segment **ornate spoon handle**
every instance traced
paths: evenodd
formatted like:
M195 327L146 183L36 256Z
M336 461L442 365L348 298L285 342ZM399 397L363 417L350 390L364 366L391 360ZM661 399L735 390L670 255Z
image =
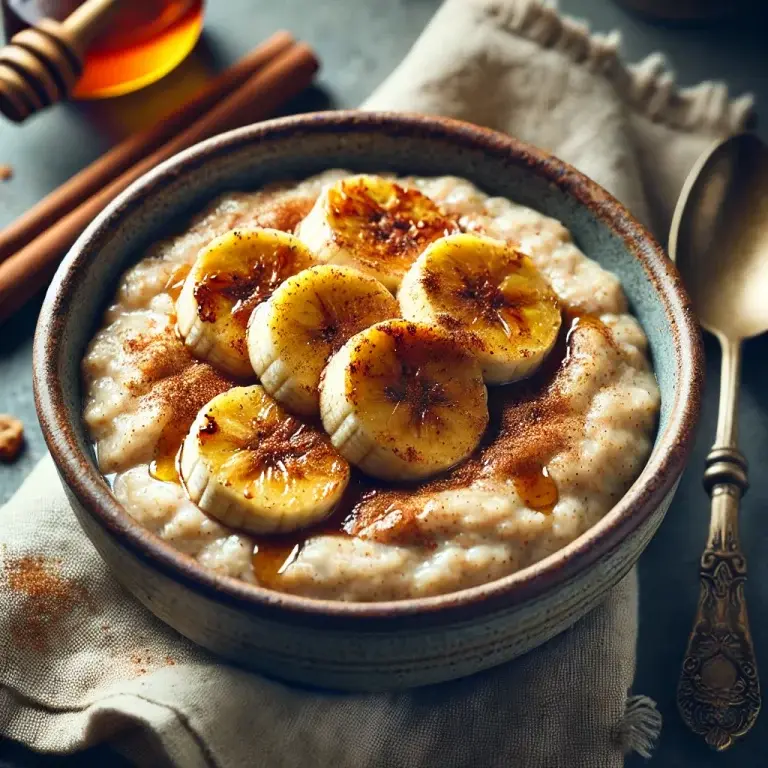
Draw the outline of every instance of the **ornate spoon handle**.
M733 350L723 344L723 376L717 446L708 455L704 483L712 498L710 531L707 546L702 555L700 575L701 586L697 614L683 663L677 694L678 707L684 721L696 733L702 735L710 746L719 751L724 750L752 727L760 710L761 698L754 647L749 628L744 588L746 577L746 560L741 550L738 532L739 502L748 485L746 460L735 447L735 420L739 349Z

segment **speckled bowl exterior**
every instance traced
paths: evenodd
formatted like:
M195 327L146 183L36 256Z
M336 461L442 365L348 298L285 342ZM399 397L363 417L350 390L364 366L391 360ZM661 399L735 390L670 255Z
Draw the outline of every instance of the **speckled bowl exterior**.
M599 603L633 565L657 529L671 501L689 451L700 403L702 366L699 332L677 273L657 243L623 207L600 187L555 157L498 133L447 119L382 113L332 112L274 120L227 133L185 151L136 182L92 223L64 260L48 292L37 328L34 353L34 383L39 419L78 521L121 583L162 620L205 648L250 668L302 683L352 690L376 690L416 686L460 677L514 658L561 632ZM589 256L620 276L634 312L647 332L662 396L660 424L653 453L643 472L622 500L597 525L568 546L531 567L491 583L444 596L371 604L315 600L277 593L209 572L137 524L121 507L98 472L82 419L80 361L122 274L152 241L182 227L189 216L223 190L258 187L272 180L303 177L331 167L428 175L452 174L468 178L488 193L505 196L561 220Z

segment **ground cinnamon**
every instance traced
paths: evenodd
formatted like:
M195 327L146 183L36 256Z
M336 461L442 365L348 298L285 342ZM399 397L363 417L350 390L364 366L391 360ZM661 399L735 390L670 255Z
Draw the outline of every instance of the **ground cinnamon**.
M250 78L240 87L183 131L61 219L26 246L0 264L0 322L8 318L42 288L52 277L60 260L86 226L119 194L138 178L176 153L204 139L223 131L264 118L308 86L318 68L318 62L310 47L304 44L297 44L280 54Z
M19 648L45 651L51 643L55 643L63 621L79 607L89 607L90 598L82 586L60 576L60 560L37 556L7 557L3 563L3 574L8 590L25 601L14 622L12 639Z

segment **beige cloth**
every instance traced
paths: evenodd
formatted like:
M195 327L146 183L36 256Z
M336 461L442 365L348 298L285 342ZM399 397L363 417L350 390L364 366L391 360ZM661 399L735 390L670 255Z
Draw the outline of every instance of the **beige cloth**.
M637 607L636 574L631 573L600 608L545 646L512 663L462 681L397 694L353 695L301 690L220 663L157 621L117 586L73 518L50 461L45 459L0 515L0 734L47 752L72 752L106 739L141 766L175 764L185 768L259 766L409 766L522 766L529 768L610 768L621 765L627 748L647 749L660 721L651 703L639 697L626 700L634 675ZM627 70L616 57L616 37L590 38L585 28L536 3L513 0L448 0L400 67L365 106L446 114L489 125L550 149L591 175L663 232L684 176L696 155L716 135L737 129L749 113L749 99L729 102L723 88L709 84L677 92L658 57Z

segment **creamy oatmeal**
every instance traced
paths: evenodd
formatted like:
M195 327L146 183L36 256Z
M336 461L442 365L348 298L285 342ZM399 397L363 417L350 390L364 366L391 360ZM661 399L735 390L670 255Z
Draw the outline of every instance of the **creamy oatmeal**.
M157 244L121 278L116 297L82 362L86 396L84 418L96 447L99 466L130 515L166 541L213 570L268 587L309 597L369 601L440 594L493 580L537 562L575 539L604 516L634 482L650 453L659 409L659 390L648 358L646 337L630 313L618 279L581 253L562 223L505 199L488 197L467 181L451 177L401 179L402 186L419 190L438 205L453 231L475 232L507 242L529 256L558 298L563 320L554 345L532 376L499 386L487 386L490 424L470 456L443 474L406 485L373 479L353 467L348 487L328 518L308 530L280 535L251 534L223 525L191 502L178 478L176 455L191 424L205 403L236 386L253 383L196 357L177 335L176 302L197 254L216 237L238 228L268 227L301 235L320 190L348 174L334 170L295 184L280 185L260 192L227 194L194 219L187 232Z

